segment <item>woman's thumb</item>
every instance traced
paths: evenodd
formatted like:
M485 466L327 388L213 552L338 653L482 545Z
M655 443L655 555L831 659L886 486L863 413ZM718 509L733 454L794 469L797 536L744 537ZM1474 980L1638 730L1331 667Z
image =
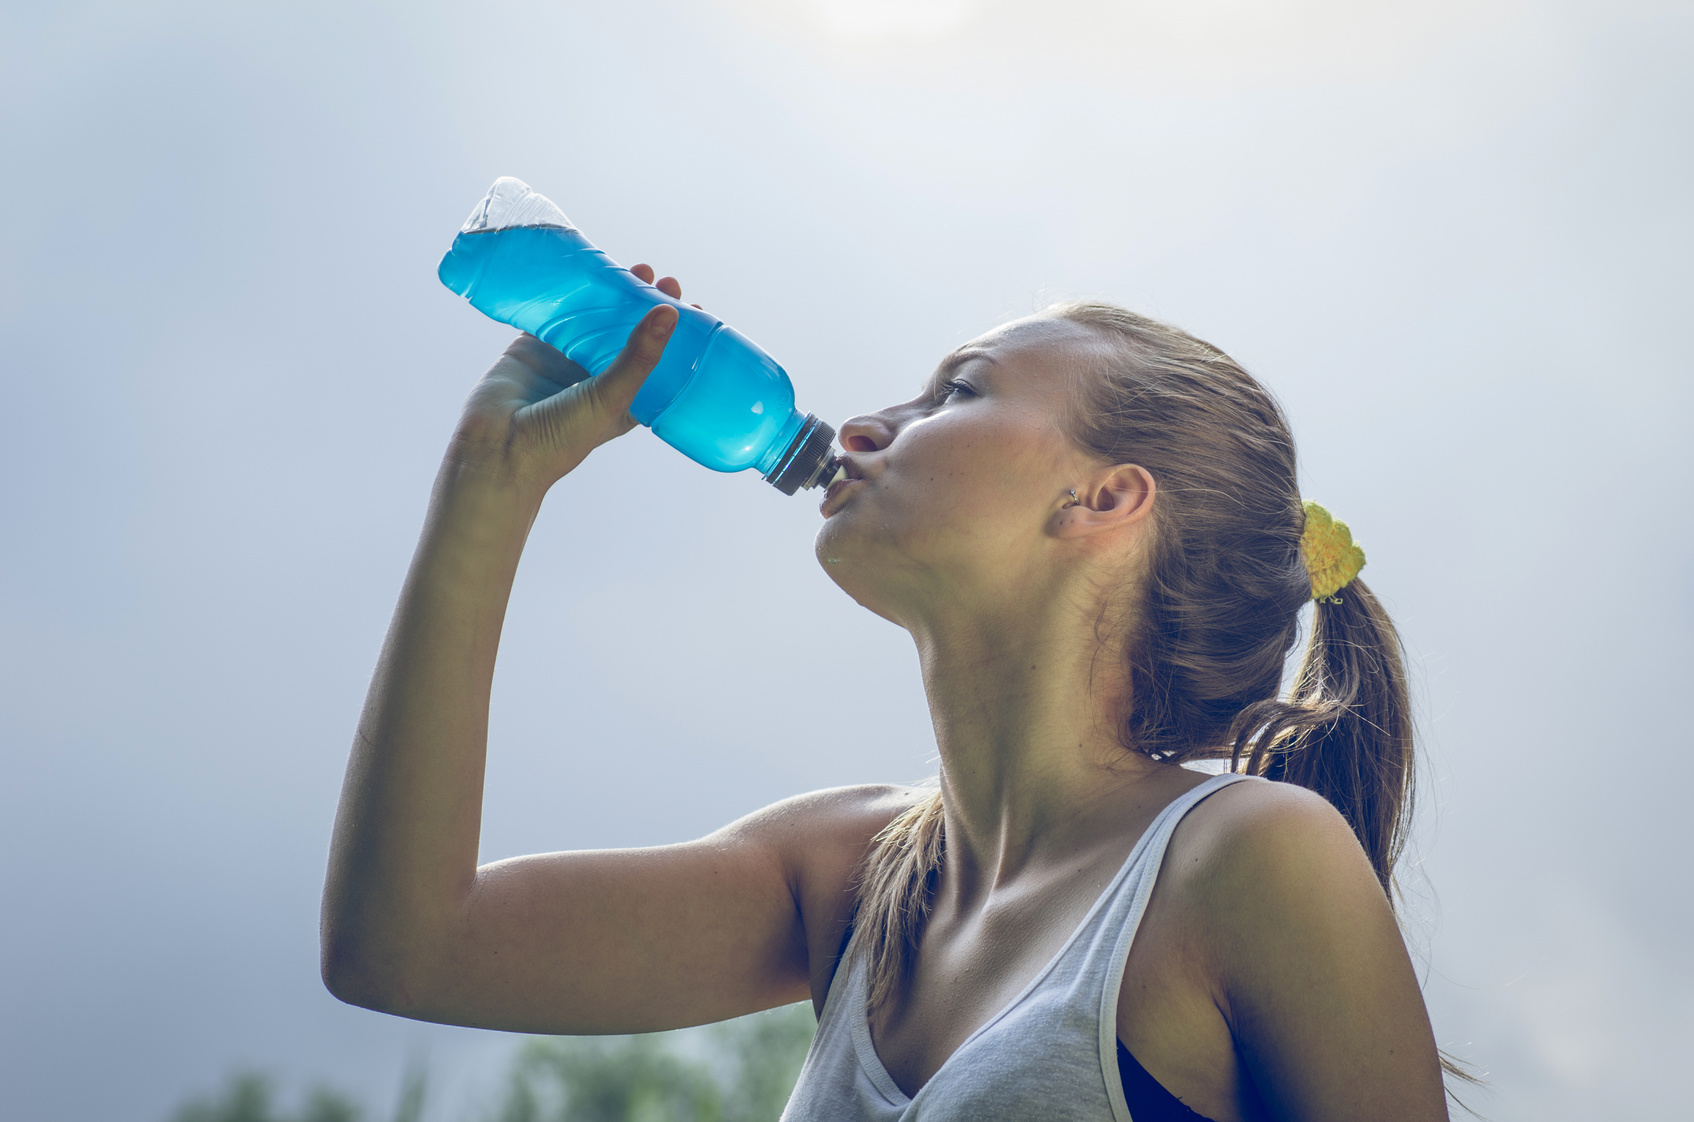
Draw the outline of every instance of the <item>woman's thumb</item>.
M676 307L662 303L649 310L632 330L626 343L619 355L600 377L594 380L603 396L603 403L611 409L626 410L662 356L666 345L680 319Z

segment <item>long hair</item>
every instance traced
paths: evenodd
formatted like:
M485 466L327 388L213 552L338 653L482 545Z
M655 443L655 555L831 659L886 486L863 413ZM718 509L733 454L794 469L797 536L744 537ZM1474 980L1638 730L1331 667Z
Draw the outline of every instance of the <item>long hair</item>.
M1327 798L1348 820L1392 902L1392 869L1403 842L1411 801L1413 743L1399 636L1375 597L1355 578L1334 601L1317 603L1306 653L1288 698L1277 697L1311 586L1300 548L1304 516L1289 425L1272 395L1226 354L1187 333L1114 305L1079 301L1052 306L1042 314L1090 328L1109 344L1109 359L1081 378L1066 425L1071 440L1106 463L1140 463L1158 482L1148 574L1142 587L1129 591L1139 624L1122 656L1128 666L1131 702L1119 719L1122 747L1168 763L1228 757L1232 768L1307 787ZM892 821L873 841L859 878L860 948L869 957L871 1009L904 985L930 903L946 843L939 791Z

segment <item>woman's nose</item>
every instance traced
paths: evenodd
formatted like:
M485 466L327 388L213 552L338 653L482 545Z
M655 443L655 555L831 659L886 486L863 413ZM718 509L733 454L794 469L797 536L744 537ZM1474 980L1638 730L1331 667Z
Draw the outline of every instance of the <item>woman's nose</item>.
M896 429L890 419L881 412L853 417L843 423L838 431L838 437L841 447L847 452L864 452L879 451L887 447L892 441Z

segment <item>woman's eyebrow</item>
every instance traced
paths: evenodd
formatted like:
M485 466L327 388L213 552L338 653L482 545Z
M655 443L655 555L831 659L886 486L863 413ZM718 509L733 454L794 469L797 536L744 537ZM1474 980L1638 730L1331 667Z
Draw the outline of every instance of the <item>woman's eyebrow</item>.
M967 348L956 351L944 358L933 375L926 383L926 388L933 393L945 379L949 377L965 364L974 360L983 360L991 364L997 365L997 361L988 351Z

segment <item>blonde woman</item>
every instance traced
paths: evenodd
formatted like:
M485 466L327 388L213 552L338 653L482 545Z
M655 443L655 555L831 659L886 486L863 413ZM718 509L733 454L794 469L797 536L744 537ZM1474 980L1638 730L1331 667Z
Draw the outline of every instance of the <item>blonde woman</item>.
M1270 395L1222 352L1180 331L1106 304L1072 304L1002 326L947 356L917 397L842 425L845 478L828 489L816 551L827 572L857 603L907 629L917 645L941 763L937 788L857 787L796 795L687 845L537 855L476 867L489 695L504 610L526 535L545 494L600 444L629 430L628 404L661 353L676 314L655 308L606 374L577 384L563 356L528 336L517 339L472 392L448 450L354 744L333 843L323 916L323 976L338 998L405 1017L526 1032L576 1034L645 1032L715 1021L811 997L820 1027L785 1117L807 1121L1445 1119L1441 1061L1387 892L1408 806L1412 746L1398 642L1340 529L1302 505L1288 425ZM1300 608L1317 594L1313 634L1291 697L1277 698ZM1239 774L1207 775L1184 762L1234 758Z

